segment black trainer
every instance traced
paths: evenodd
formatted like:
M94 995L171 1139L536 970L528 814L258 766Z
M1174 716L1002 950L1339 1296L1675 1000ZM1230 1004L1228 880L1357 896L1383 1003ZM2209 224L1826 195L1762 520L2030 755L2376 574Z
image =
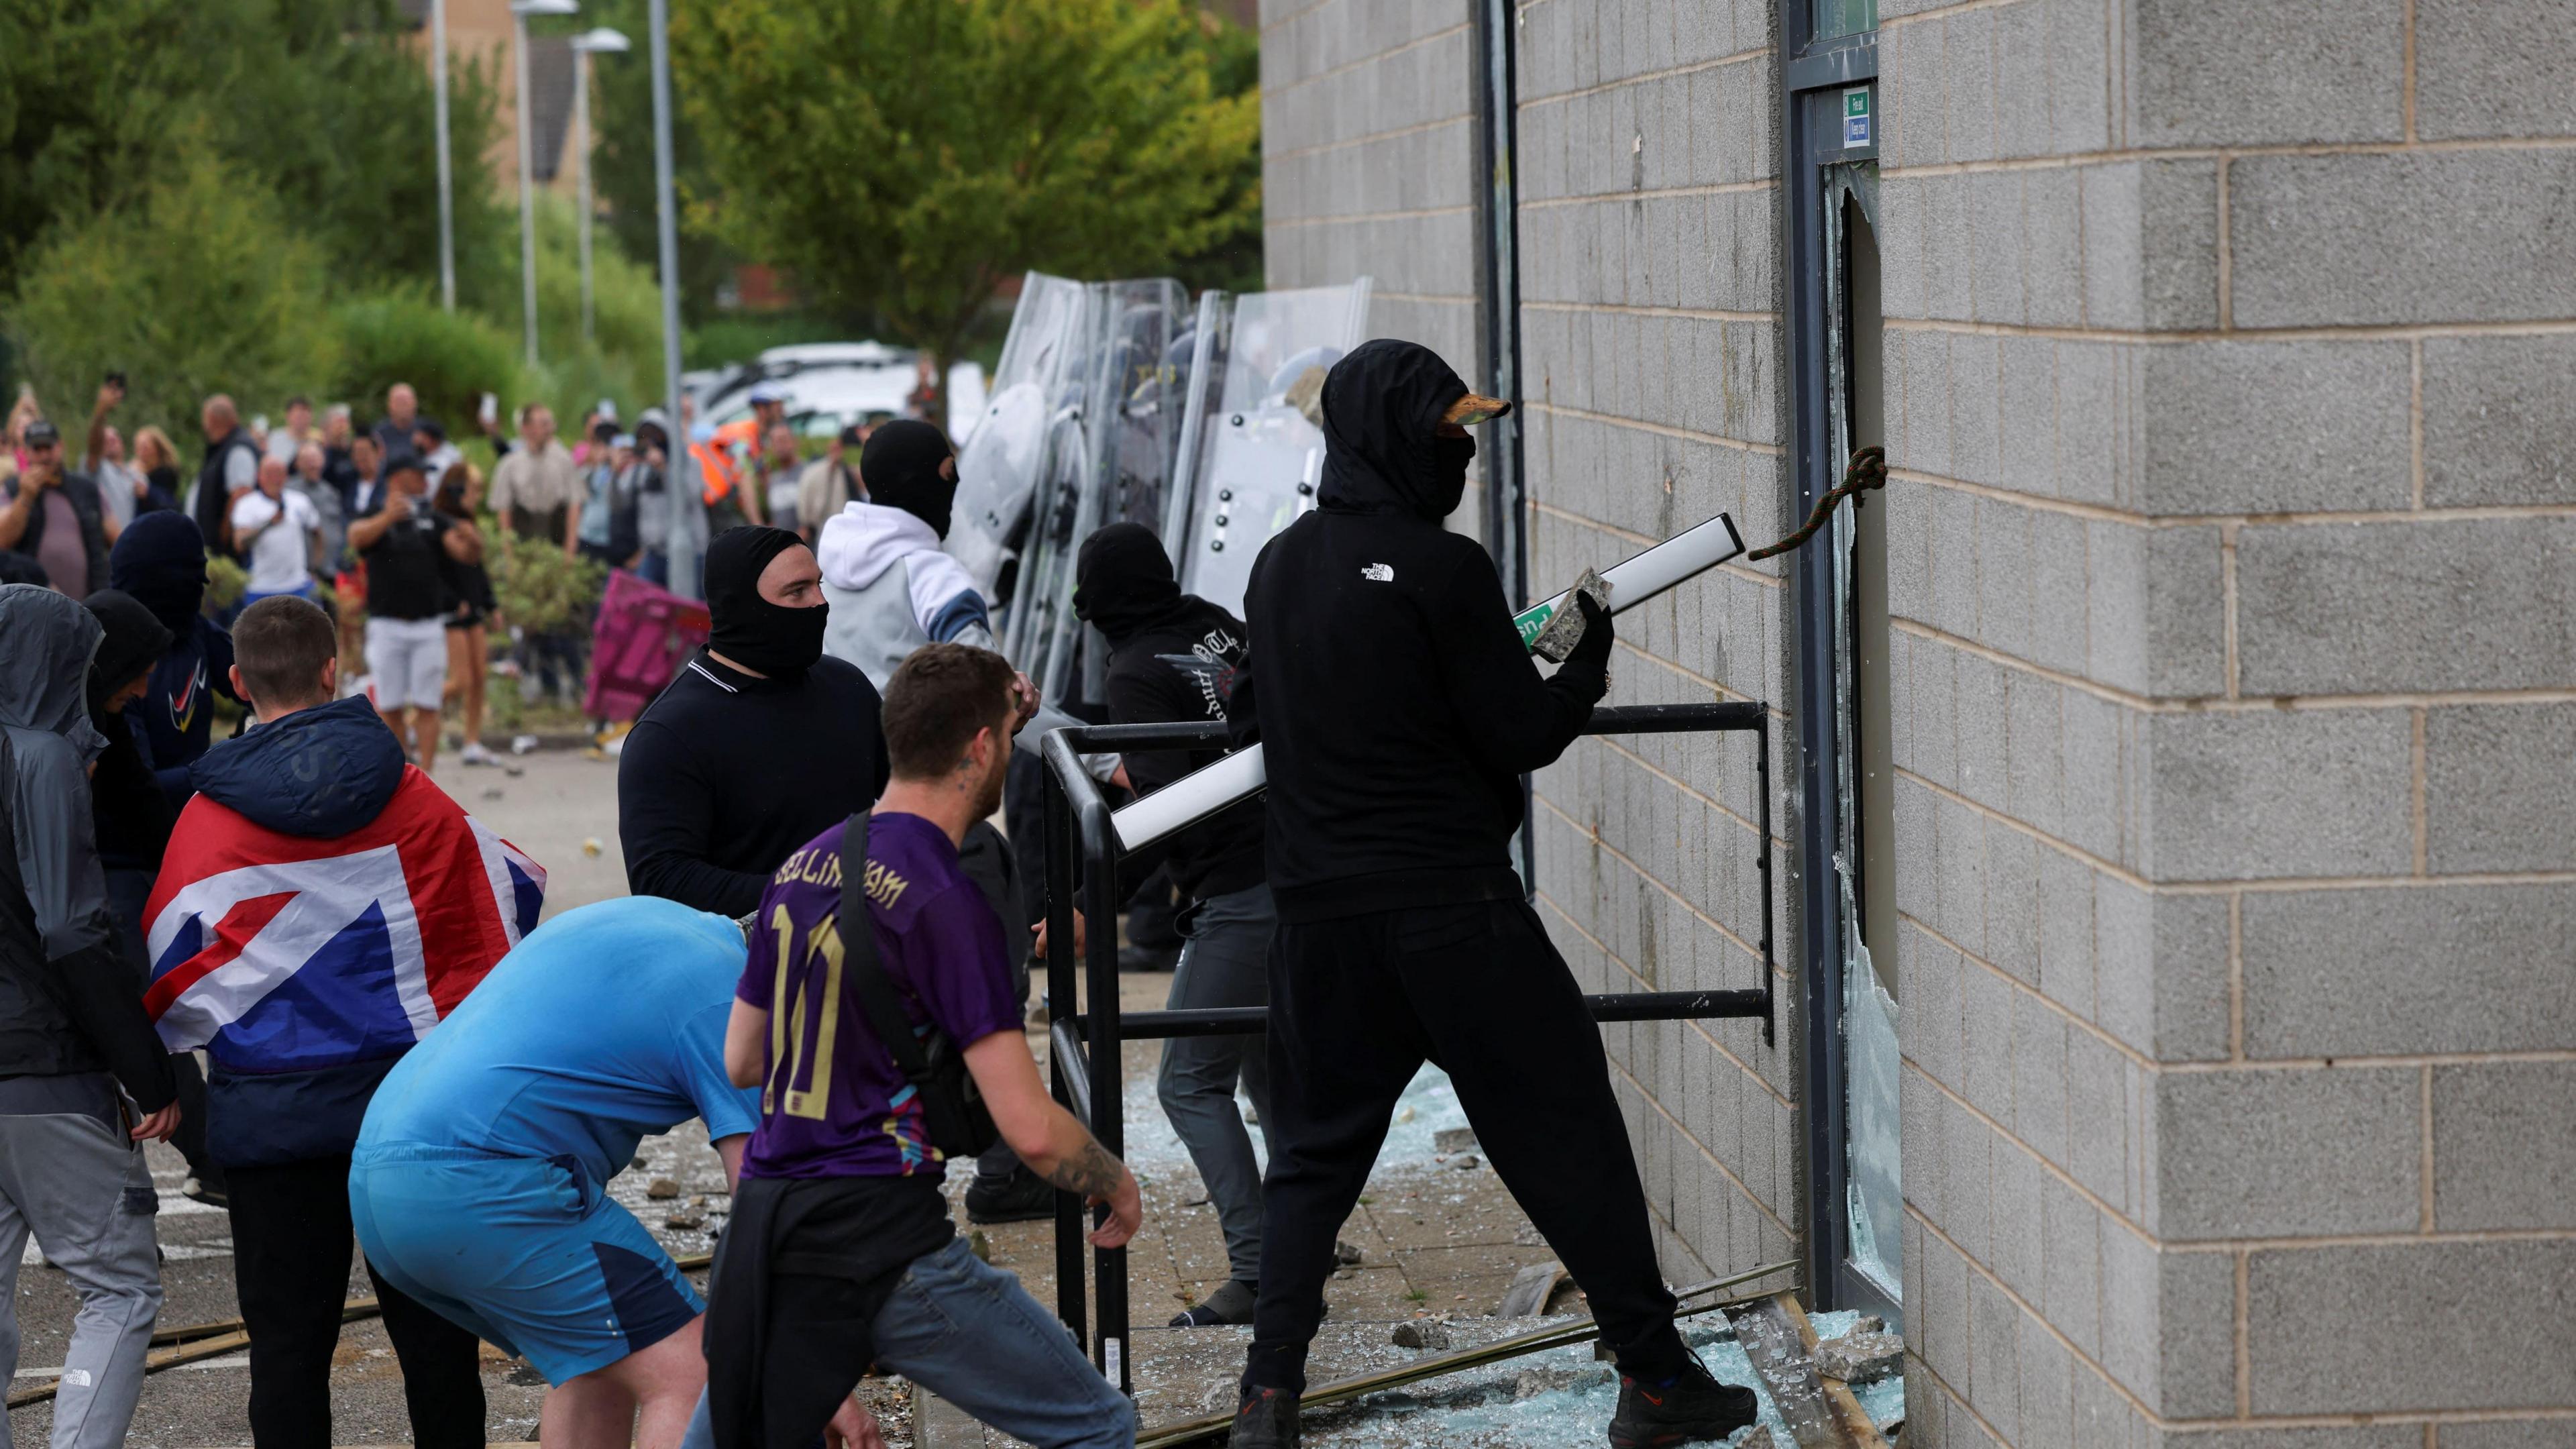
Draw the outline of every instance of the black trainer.
M969 1220L978 1226L1053 1219L1056 1193L1049 1183L1019 1166L1006 1178L994 1183L980 1177L970 1186L965 1198Z
M1299 1442L1299 1394L1281 1389L1265 1388L1244 1391L1229 1437L1229 1449L1297 1449Z
M1621 1376L1619 1402L1607 1434L1613 1449L1652 1449L1698 1441L1723 1439L1758 1419L1757 1401L1751 1389L1718 1382L1696 1361L1668 1385L1651 1385L1626 1374Z

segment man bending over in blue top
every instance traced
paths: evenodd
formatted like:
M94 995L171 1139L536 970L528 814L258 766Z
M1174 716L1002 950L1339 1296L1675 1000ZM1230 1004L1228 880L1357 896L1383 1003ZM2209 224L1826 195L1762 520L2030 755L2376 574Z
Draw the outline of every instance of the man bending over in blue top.
M733 1087L724 1068L724 1029L746 948L733 922L656 897L625 897L571 911L532 933L382 1082L367 1113L350 1174L351 1213L371 1266L390 1283L487 1341L526 1358L551 1384L539 1436L548 1449L670 1448L678 1443L706 1379L698 1325L704 1303L643 1225L604 1192L606 1183L633 1160L640 1137L701 1116L731 1179L758 1118L758 1092Z

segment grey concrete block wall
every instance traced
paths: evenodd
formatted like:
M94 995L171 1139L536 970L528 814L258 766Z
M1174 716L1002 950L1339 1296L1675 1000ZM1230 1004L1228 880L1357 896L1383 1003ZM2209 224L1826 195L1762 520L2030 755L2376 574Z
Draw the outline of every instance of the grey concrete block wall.
M1914 1429L1930 1444L2446 1445L2558 1441L2576 1424L2571 1376L2498 1374L2459 1306L2545 1319L2567 1289L2570 1063L2576 1062L2575 611L2568 602L2576 277L2551 203L2569 172L2567 103L2535 78L2576 68L2576 39L2513 27L2511 8L2419 0L2285 8L2237 0L1883 4L1881 229L1885 240L1892 558L1909 1213ZM1999 1226L2034 1169L2043 1177L2036 1234ZM2026 1328L2008 1362L2000 1317L2002 1299Z
M2576 1098L2576 712L2576 247L2555 203L2576 179L2576 30L2469 0L2280 7L2247 0L1881 0L1880 173L1899 913L1909 1444L2144 1449L2511 1449L2566 1440L2576 1396L2565 1372L2496 1373L2495 1348L2538 1365L2576 1265L2565 1124ZM1725 508L1757 539L1789 527L1781 200L1775 7L1760 0L1515 0L1523 407L1532 583L1542 588ZM1622 621L1615 700L1760 699L1773 705L1774 839L1758 840L1750 739L1583 741L1537 780L1538 910L1588 990L1753 984L1758 851L1779 875L1782 987L1796 984L1789 572L1733 565ZM1426 341L1465 368L1476 347L1471 41L1466 0L1274 0L1264 7L1266 235L1274 287L1380 278L1371 331ZM1790 1255L1802 1216L1795 990L1783 990L1777 1047L1750 1021L1606 1028L1616 1083L1676 1280ZM2461 1305L2482 1300L2511 1332L2474 1332Z

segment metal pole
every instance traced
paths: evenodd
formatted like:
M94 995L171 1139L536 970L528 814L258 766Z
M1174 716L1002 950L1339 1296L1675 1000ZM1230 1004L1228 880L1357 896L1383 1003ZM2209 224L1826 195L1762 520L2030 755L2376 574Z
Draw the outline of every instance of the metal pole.
M589 89L591 66L589 51L576 46L575 139L578 167L579 216L578 236L582 339L590 342L595 334L592 261L593 213L594 209L590 154Z
M679 279L673 172L672 109L667 31L668 0L650 0L649 13L654 126L658 246L662 295L665 402L672 432L668 462L671 492L672 530L668 546L670 588L686 598L701 595L696 539L703 532L704 510L692 473L688 431L682 408Z
M535 240L533 232L533 141L529 103L530 73L527 20L524 14L514 14L517 92L516 104L523 285L523 328L525 360L532 369L538 362L538 331L536 311Z
M455 283L451 157L449 127L449 98L445 9L446 0L431 0L430 13L434 114L441 295L444 310L452 313L455 308Z

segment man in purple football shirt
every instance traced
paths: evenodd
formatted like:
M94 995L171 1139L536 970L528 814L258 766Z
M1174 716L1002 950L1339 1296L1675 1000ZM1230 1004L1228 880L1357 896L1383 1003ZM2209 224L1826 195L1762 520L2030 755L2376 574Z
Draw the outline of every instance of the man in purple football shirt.
M864 1445L872 1429L847 1395L870 1363L905 1375L1037 1449L1129 1449L1135 1439L1134 1408L1014 1277L983 1264L955 1234L939 1185L947 1164L924 1130L920 1103L844 977L839 932L843 826L833 826L785 861L762 895L726 1036L726 1065L736 1084L763 1087L762 1118L749 1146L708 1320L709 1410L690 1442L728 1449L796 1449L829 1425L836 1438ZM1041 1178L1110 1209L1091 1242L1117 1248L1136 1232L1142 1209L1133 1175L1046 1093L1023 1034L1002 923L958 861L966 828L998 810L1019 702L1015 673L1000 655L960 644L931 644L912 653L890 678L881 720L893 778L869 820L864 886L881 965L918 1031L940 1030L958 1047L1001 1136Z

